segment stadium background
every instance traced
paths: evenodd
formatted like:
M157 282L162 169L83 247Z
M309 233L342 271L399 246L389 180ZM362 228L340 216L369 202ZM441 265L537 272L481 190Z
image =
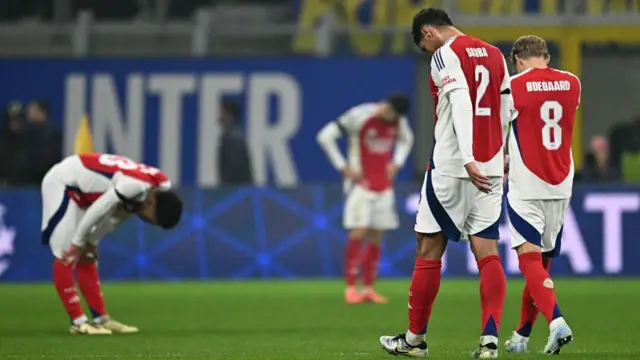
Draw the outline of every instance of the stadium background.
M640 88L636 67L640 37L637 1L346 1L342 2L303 0L262 5L234 3L217 5L207 2L167 2L170 11L144 22L126 22L101 8L66 8L66 1L55 1L51 19L4 23L0 32L0 51L5 57L0 62L0 102L46 98L52 103L52 118L64 131L64 153L73 153L80 120L89 119L94 151L111 151L161 167L179 185L186 198L188 213L179 229L167 234L131 222L103 243L103 276L110 279L167 279L225 277L334 277L340 274L344 233L340 227L341 201L339 178L313 139L318 129L353 104L380 99L392 90L409 92L415 105L411 119L417 139L413 154L399 177L398 202L403 228L387 235L381 273L384 277L410 275L413 253L411 226L416 192L431 145L432 110L428 87L429 58L415 52L405 30L415 8L443 4L465 31L500 45L506 52L515 37L533 32L549 39L555 65L580 75L584 87L582 111L574 146L575 161L581 168L590 137L606 133L615 125L640 114L640 103L633 98ZM602 185L577 184L559 273L587 275L639 275L640 267L633 259L640 251L634 237L639 227L640 201L635 185ZM0 192L1 224L2 281L41 281L50 278L46 250L38 245L39 195L37 189L7 189ZM222 98L233 97L244 106L242 118L251 155L255 188L216 189L219 127L215 121ZM474 264L465 247L451 247L445 272L456 275L473 274ZM515 259L506 251L509 273L518 273Z
M377 335L406 327L406 293L414 259L413 226L417 194L431 146L433 108L428 86L429 58L414 51L407 28L415 10L425 6L444 6L464 31L499 45L506 52L517 36L533 33L548 38L554 65L580 75L584 90L573 151L580 175L566 222L561 257L552 267L561 304L578 337L567 353L581 359L637 359L640 348L636 340L638 317L634 312L638 299L640 208L640 74L640 0L0 0L0 105L45 98L51 105L51 120L63 134L63 154L70 154L79 149L115 152L162 168L176 181L187 208L180 227L168 233L131 220L101 243L100 273L105 281L103 288L111 314L142 329L140 336L77 340L63 338L67 320L51 285L51 254L40 243L40 193L36 186L5 187L0 173L0 359L35 359L318 359L383 358L377 347ZM342 256L345 234L341 227L342 197L340 179L314 140L317 130L352 105L381 98L391 91L407 91L415 104L410 118L417 140L411 157L399 177L396 200L402 227L385 235L379 290L390 297L389 305L348 307L342 303ZM475 261L463 243L448 247L444 267L445 277L429 328L432 355L442 358L466 358L477 335L477 282ZM217 120L223 98L240 102L242 123L250 153L254 186L222 187L218 165L220 128ZM505 218L502 222L502 256L509 278L502 337L516 324L522 286L516 256L506 248ZM618 175L592 180L594 151L603 151L591 139L608 141ZM535 327L532 348L541 347L546 337L544 325Z

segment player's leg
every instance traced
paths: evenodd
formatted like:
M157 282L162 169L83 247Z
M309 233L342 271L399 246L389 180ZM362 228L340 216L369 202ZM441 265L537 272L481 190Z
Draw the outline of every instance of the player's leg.
M115 333L138 333L138 328L132 326L126 325L112 319L109 315L107 311L102 291L97 264L98 257L98 249L97 244L86 244L86 246L76 266L76 278L81 292L93 316L93 323L101 326Z
M70 330L71 333L95 335L102 334L111 334L109 330L90 324L82 309L79 296L76 291L74 277L74 269L72 265L61 261L62 255L69 246L79 219L80 209L71 202L64 185L53 180L49 174L44 179L42 185L43 214L41 227L43 243L49 245L54 256L53 271L53 282L61 301L72 323Z
M345 301L350 304L361 303L365 301L365 297L357 290L357 280L360 268L362 246L368 231L371 221L371 211L368 205L367 198L369 194L366 190L358 186L354 186L347 196L343 217L343 225L348 233L348 237L344 255L344 273L346 285L345 296Z
M528 340L539 313L539 311L533 300L531 293L525 282L522 294L521 301L521 306L520 323L513 333L511 338L505 343L507 351L517 353L527 352ZM551 264L551 258L543 253L542 258L543 266L548 272Z
M394 193L392 189L388 189L377 196L375 203L373 203L372 228L369 232L363 255L363 276L364 294L369 302L380 303L387 303L389 299L377 293L374 289L374 284L378 274L381 254L381 244L383 237L385 231L394 230L398 228L399 224L398 215L396 210Z
M427 344L425 339L428 323L435 300L439 291L441 279L442 257L446 248L447 239L460 239L460 229L466 215L463 198L459 196L461 179L447 178L433 171L429 171L422 187L415 228L417 240L416 258L410 287L408 307L409 327L408 332L393 336L381 336L380 342L384 350L391 354L415 357L423 357L427 355Z
M374 303L383 304L388 302L387 298L377 293L374 288L375 282L377 278L379 269L379 265L381 254L381 243L384 233L383 231L371 229L367 234L362 255L362 272L363 294L366 300Z
M570 199L562 200L550 200L544 202L545 208L545 229L542 235L542 248L543 256L554 257L560 255L562 234L565 216L569 207ZM549 320L550 319L549 325L550 333L544 352L548 354L559 354L562 347L570 343L573 339L572 331L563 316L558 305L555 294L555 287L551 279L546 285L551 285L549 290L553 292L553 310L549 317L540 308L540 312ZM537 300L532 290L532 297L537 306Z
M507 206L509 216L511 245L519 255L520 268L526 283L523 293L523 307L520 325L506 344L507 351L518 353L527 352L528 340L537 312L542 313L550 325L552 334L559 335L559 339L553 339L551 352L559 351L560 347L572 340L571 334L556 303L554 285L548 271L549 261L544 262L543 251L552 256L556 241L561 233L566 208L561 208L567 202L554 200L542 201L531 201L514 199L510 197Z
M492 192L488 194L479 193L469 181L465 190L469 192L469 197L473 197L475 201L465 225L465 233L470 235L471 248L476 260L480 275L481 334L479 345L472 355L478 358L496 358L498 354L498 336L506 293L506 276L499 256L498 247L499 233L498 228L502 205L502 178L493 178Z

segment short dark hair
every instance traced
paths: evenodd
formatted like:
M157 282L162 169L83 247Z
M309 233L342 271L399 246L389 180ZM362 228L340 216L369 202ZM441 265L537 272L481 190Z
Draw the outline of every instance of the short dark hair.
M510 55L511 62L515 64L516 56L521 59L526 60L533 57L540 57L547 60L550 56L546 41L542 38L535 35L527 35L519 38L514 42Z
M406 115L410 108L410 101L408 96L402 93L396 93L388 96L387 101L393 110L400 115Z
M181 218L183 210L183 204L179 196L174 191L157 191L155 200L156 212L156 221L159 226L165 229L170 229L176 226L179 222Z
M453 26L453 23L446 11L441 9L433 8L425 8L421 10L414 16L412 26L412 34L414 42L418 47L422 39L422 28L425 26Z

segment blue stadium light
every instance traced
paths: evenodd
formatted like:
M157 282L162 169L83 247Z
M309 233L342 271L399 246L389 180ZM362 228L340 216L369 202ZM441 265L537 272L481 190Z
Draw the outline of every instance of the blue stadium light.
M140 268L146 268L148 264L148 260L146 256L142 255L139 255L137 258L137 263Z
M265 253L259 253L257 257L259 265L262 267L269 267L272 261L271 257L269 254Z
M319 214L314 217L314 222L313 220L314 226L318 229L323 230L327 228L328 223L327 218L324 214Z
M205 226L205 219L201 216L194 216L192 219L192 225L193 229L195 229L199 230L204 228Z

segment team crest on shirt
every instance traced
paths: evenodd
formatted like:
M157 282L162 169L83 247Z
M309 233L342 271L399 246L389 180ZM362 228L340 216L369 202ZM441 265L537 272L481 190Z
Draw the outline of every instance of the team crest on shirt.
M11 262L9 256L14 253L14 242L16 234L15 228L10 226L6 225L4 220L7 209L4 205L0 204L0 276L6 272L10 266Z
M387 136L381 136L376 129L372 128L366 131L365 135L364 140L368 149L373 153L378 153L380 154L390 152L393 148L395 141L395 134L393 137Z

